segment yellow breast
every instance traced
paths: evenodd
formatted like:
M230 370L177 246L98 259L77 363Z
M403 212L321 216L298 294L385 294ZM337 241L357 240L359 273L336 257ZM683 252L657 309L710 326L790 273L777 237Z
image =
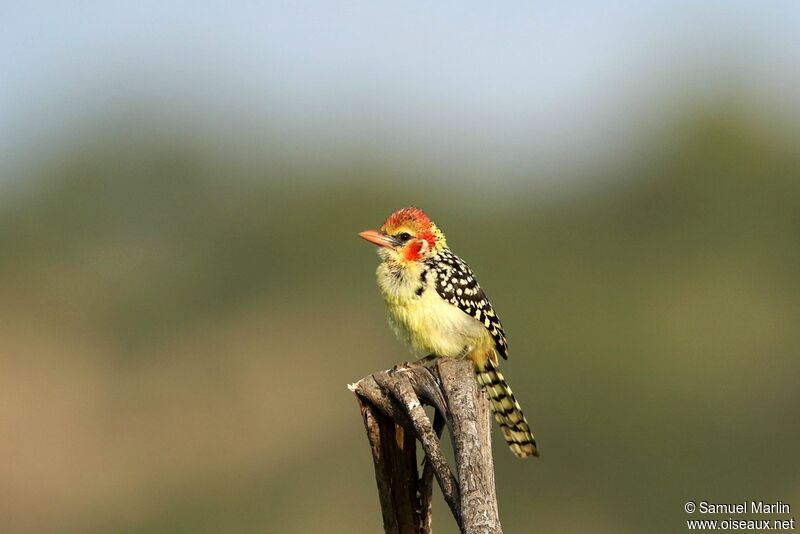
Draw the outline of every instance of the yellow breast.
M471 350L481 347L489 350L493 345L493 341L488 331L482 324L453 305L442 299L430 283L423 283L423 266L417 263L404 266L400 272L396 267L382 263L377 272L379 285L387 305L389 320L397 335L408 344L416 355L421 357L431 354L442 357L456 357L464 354L464 349Z

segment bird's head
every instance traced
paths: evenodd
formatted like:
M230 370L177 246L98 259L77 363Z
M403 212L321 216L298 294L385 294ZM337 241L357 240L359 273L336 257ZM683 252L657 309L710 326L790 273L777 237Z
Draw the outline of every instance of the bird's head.
M359 233L360 237L379 246L378 252L385 259L408 262L421 261L432 256L438 251L447 247L444 235L428 216L421 209L414 207L407 207L392 213L384 222L378 230L369 230Z

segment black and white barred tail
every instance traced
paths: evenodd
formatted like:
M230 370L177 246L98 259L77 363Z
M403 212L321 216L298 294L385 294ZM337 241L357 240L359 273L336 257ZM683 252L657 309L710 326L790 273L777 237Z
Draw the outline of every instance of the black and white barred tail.
M499 424L511 451L518 457L539 456L535 439L528 423L521 409L505 379L491 358L487 358L482 361L475 361L474 368L477 380L486 393L496 420Z

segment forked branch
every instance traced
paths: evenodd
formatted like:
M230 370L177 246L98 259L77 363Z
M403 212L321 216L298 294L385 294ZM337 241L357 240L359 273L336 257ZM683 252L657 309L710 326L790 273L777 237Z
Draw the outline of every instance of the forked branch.
M462 533L502 533L497 511L490 433L491 418L488 405L473 376L472 363L467 360L441 359L431 365L405 364L367 376L349 387L357 396L371 448L386 534L423 534L431 532L431 496L434 476ZM455 475L442 452L440 437L446 423L449 430L455 457ZM422 476L417 471L416 440L421 443L425 455ZM436 414L432 424L422 405L433 406Z

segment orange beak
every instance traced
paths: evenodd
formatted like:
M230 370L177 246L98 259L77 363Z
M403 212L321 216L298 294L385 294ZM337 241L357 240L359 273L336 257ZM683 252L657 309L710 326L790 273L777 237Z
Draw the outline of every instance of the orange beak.
M375 230L368 230L357 234L362 238L370 242L379 246L384 247L390 248L395 246L397 244L393 238Z

